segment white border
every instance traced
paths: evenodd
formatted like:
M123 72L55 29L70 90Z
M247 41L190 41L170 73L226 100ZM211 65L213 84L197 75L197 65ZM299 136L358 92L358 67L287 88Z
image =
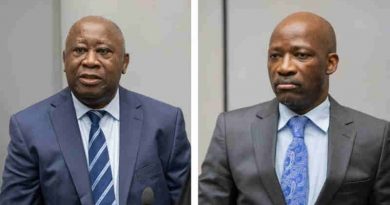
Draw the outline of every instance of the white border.
M191 151L191 205L198 205L198 0L191 0Z

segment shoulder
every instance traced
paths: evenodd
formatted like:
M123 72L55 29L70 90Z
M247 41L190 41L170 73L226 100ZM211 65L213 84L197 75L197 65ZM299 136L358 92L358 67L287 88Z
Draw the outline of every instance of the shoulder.
M331 118L339 118L348 117L356 124L360 127L366 127L364 128L371 127L382 127L387 126L388 122L384 120L371 115L357 110L352 108L341 105L336 102L336 101L332 100L331 103Z
M123 88L120 88L120 97L121 105L120 109L128 109L129 107L126 108L125 106L129 106L137 109L142 111L143 117L148 124L152 124L162 126L169 126L183 120L183 115L181 109L179 108L161 101L144 95L139 93L127 90Z
M277 102L274 98L273 100L264 102L254 105L237 109L226 112L220 114L219 118L223 118L227 120L239 121L247 119L252 120L258 116L260 117L275 114L277 114L278 110L277 109Z
M277 106L278 104L276 100L274 100L261 103L251 106L241 108L222 113L219 115L216 124L216 129L230 134L230 136L250 136L251 127L256 124L263 122L258 119L265 118L269 116L274 116L278 114Z
M345 108L350 114L353 118L355 120L359 122L365 123L364 122L376 124L378 123L381 124L386 123L388 122L384 120L376 117L369 114L364 113L360 111L353 109L354 108L345 107Z
M375 144L379 145L383 140L383 138L389 134L389 122L384 120L351 108L343 106L339 104L335 101L331 99L330 114L330 127L336 127L341 125L345 125L348 127L353 128L356 134L356 140L358 144L360 142L366 144Z
M122 88L121 89L120 87L122 96L125 95L128 97L129 101L133 101L130 103L135 104L139 104L145 110L150 110L158 112L176 112L179 108L164 102L148 96L132 91Z

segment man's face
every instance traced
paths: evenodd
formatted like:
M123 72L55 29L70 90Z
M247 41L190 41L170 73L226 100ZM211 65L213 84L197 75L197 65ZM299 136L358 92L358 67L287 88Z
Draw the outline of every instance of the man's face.
M127 54L124 54L123 41L119 33L115 30L113 25L109 24L108 22L95 20L96 21L82 21L77 23L69 32L63 57L68 84L71 90L80 101L89 106L95 108L100 108L109 103L114 96L119 84L121 73L125 73L129 59Z
M328 55L325 47L316 34L307 24L301 23L292 23L294 24L283 25L277 28L271 37L268 54L268 70L271 83L273 90L277 97L278 101L284 104L299 114L305 113L321 103L326 97L328 93L328 76L327 72L328 62Z

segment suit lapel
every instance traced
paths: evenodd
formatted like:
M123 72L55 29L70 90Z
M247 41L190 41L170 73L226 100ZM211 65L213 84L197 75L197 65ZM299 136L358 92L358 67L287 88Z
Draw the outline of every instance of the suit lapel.
M251 132L253 140L254 150L256 162L260 177L265 189L267 192L274 205L280 205L284 204L284 199L283 195L275 170L275 160L277 132L278 116L278 104L275 99L265 106L265 108L257 113L257 117L255 121L251 124Z
M62 152L64 159L71 176L77 192L81 201L81 204L93 204L90 187L89 176L85 154L74 107L69 88L65 90L61 92L59 98L52 104L53 108L50 113L52 124L54 128L60 148Z
M134 173L134 170L138 152L139 144L141 136L141 132L143 119L143 114L140 103L134 94L130 93L121 87L119 91L120 97L120 138L119 181L119 204L127 204L127 201L130 188Z
M329 97L330 99L330 122L328 134L328 165L327 177L316 203L318 205L323 205L330 204L331 200L338 189L342 183L346 173L348 166L353 146L356 133L354 126L353 121L346 110L336 102L333 98Z

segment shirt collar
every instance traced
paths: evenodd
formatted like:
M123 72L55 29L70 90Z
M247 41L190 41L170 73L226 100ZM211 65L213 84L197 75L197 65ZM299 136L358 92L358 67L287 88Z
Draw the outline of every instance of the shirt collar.
M117 89L117 91L114 97L110 102L109 104L98 110L104 110L111 115L114 119L119 120L119 89ZM93 110L93 109L87 106L78 100L72 92L72 97L76 113L77 118L78 120L82 118L88 111Z
M329 125L330 109L330 104L328 96L322 103L304 115L305 116L309 118L312 123L313 123L320 129L325 133L327 133ZM288 108L288 107L281 103L279 103L279 114L278 131L279 131L285 127L287 123L290 118L295 116L299 114L297 114Z

